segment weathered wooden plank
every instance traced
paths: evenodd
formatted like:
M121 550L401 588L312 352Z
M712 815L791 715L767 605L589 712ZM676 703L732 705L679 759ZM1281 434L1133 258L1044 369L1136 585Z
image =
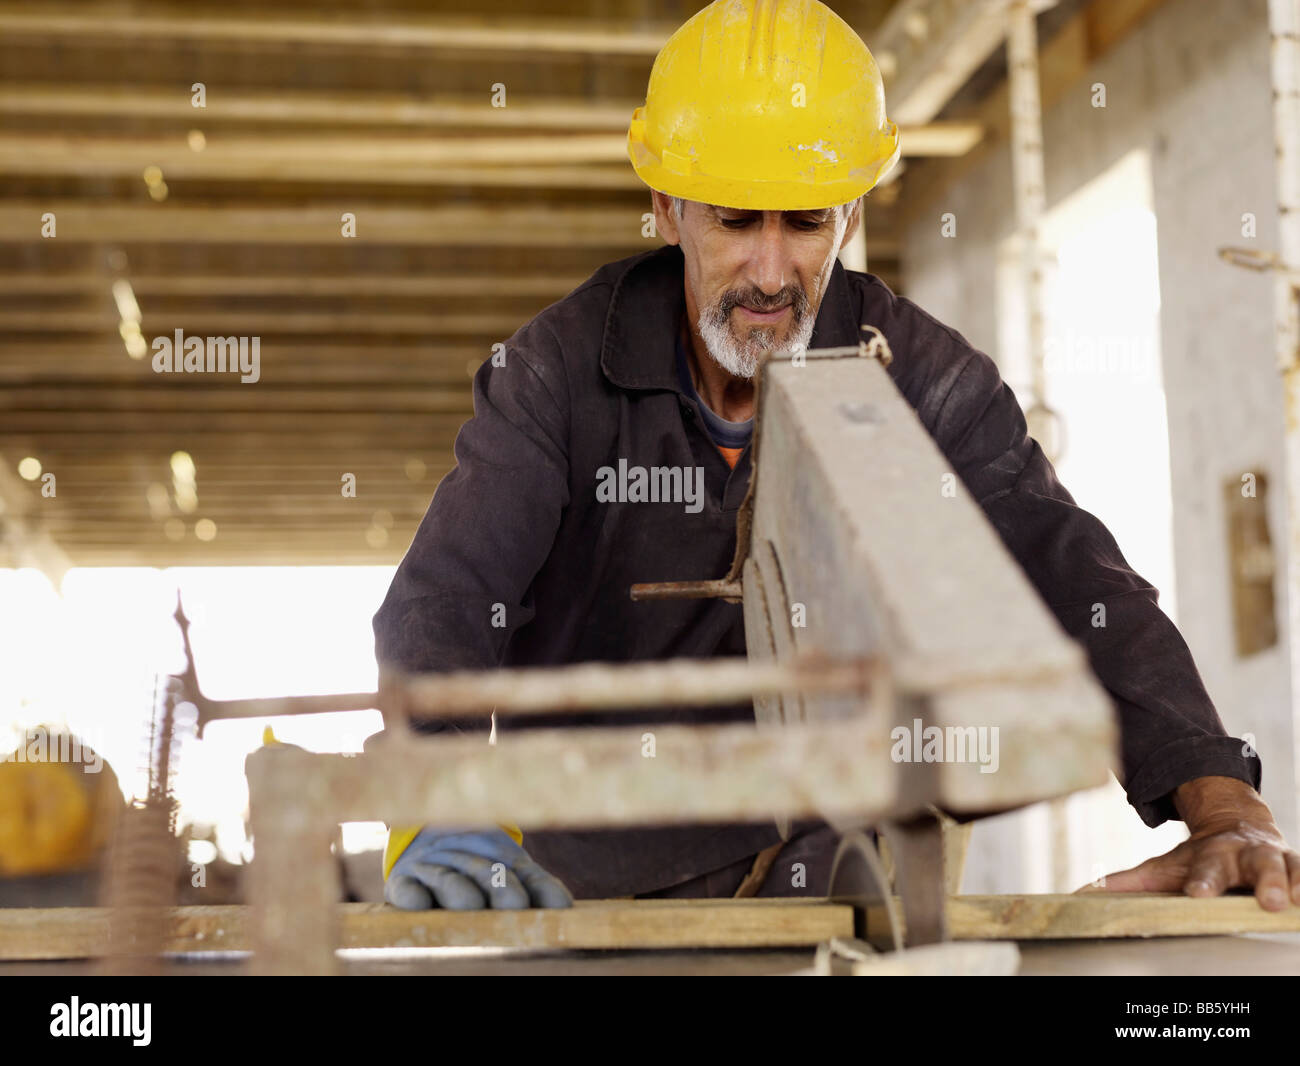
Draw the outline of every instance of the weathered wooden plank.
M549 206L545 208L466 205L430 207L396 206L368 202L321 205L268 206L254 200L235 204L144 204L77 200L12 201L0 206L0 240L42 242L42 217L49 212L56 217L58 239L79 241L114 240L130 242L299 243L332 245L342 241L343 215L356 217L356 244L451 245L471 247L547 247L558 245L645 250L654 246L642 233L644 202L630 203L627 208Z
M485 946L547 950L784 947L804 946L853 934L852 908L822 900L722 899L704 900L580 901L570 910L452 912L441 910L406 912L380 904L343 904L338 907L340 948L389 948ZM107 944L108 910L101 908L0 909L0 960L26 960L92 957L102 952ZM169 952L250 951L250 908L243 905L176 907L170 912L171 930L165 948Z
M315 754L280 747L259 749L246 762L252 810L262 802L263 787L285 778L295 782L294 803L301 810L319 811L337 822L378 819L389 823L459 825L512 820L527 811L525 830L565 826L611 826L700 821L764 821L782 809L798 816L879 817L897 808L897 766L889 757L889 738L876 722L861 720L763 733L750 725L508 730L491 746L480 736L408 738L356 757ZM278 816L295 817L289 809Z
M470 51L609 55L654 57L677 27L675 23L608 19L489 17L478 15L399 16L389 12L383 17L309 17L292 8L260 12L254 17L241 17L210 8L200 12L187 5L144 11L124 11L111 3L82 4L46 3L32 10L20 4L0 3L0 31L13 34L56 35L70 40L115 38L135 43L154 40L251 45L425 49L461 54Z
M1251 895L1196 898L1175 894L1087 892L1078 894L984 895L952 896L947 901L950 936L957 940L1020 940L1190 936L1300 932L1300 907L1293 906L1281 912L1266 912ZM868 910L868 925L883 922L883 912ZM1300 956L1297 952L1296 969L1300 974Z
M529 187L633 189L644 188L626 162L626 134L581 133L493 138L383 138L372 135L359 141L355 136L247 135L210 137L202 152L195 152L177 135L0 134L0 170L7 174L48 175L59 174L137 176L150 166L159 166L167 179L320 182L350 181L383 184L524 186ZM921 138L922 148L974 142L967 129L954 132L938 132Z
M578 189L596 187L634 189L643 187L627 163L627 131L617 132L427 138L418 136L327 134L276 133L211 135L199 153L177 134L99 134L28 132L0 132L0 167L6 174L61 174L138 176L148 166L158 166L166 177L215 180L274 180L308 182L362 181L375 183L551 185ZM922 125L902 131L899 144L911 156L950 156L964 154L977 144L982 132L977 122Z
M321 414L368 412L423 413L457 413L468 419L473 409L471 386L467 377L458 386L442 387L430 383L418 390L354 385L350 388L299 386L285 388L259 381L257 390L220 388L208 385L220 371L196 384L185 375L156 375L152 380L108 389L71 385L16 386L0 391L0 412L76 411L80 414L101 411L127 411L151 418L152 413L180 408L186 411L209 410L255 412L259 413L308 411ZM231 373L220 379L225 385Z
M645 101L641 98L597 99L558 96L519 98L512 95L508 107L493 107L490 94L464 95L352 91L334 92L293 90L268 93L223 86L219 99L201 113L207 128L227 123L290 124L336 126L344 123L397 128L452 127L541 129L616 130L625 133L633 111ZM160 118L193 121L195 112L189 91L120 84L71 85L31 82L0 85L0 114Z
M394 297L411 296L449 300L490 294L496 299L519 296L557 298L582 284L586 276L500 273L489 276L434 274L396 276L385 274L312 274L305 271L297 274L131 274L130 283L136 295L179 295L214 299L232 296L371 296ZM0 294L105 292L109 280L104 273L83 272L33 271L0 272Z
M1040 42L1039 57L1041 111L1047 116L1051 111L1113 47L1167 0L1107 0L1084 5L1049 40ZM899 221L905 227L924 217L949 195L954 185L990 158L990 154L1006 150L1010 129L1009 82L1002 80L978 101L954 106L954 116L977 121L985 132L982 141L963 157L922 161L910 175L909 196L903 201ZM891 95L891 116L898 118Z
M142 327L148 341L157 335L171 339L178 328L190 336L241 334L259 336L259 345L271 349L265 334L303 333L342 334L414 334L421 337L475 335L495 336L504 341L519 328L519 315L510 312L467 314L426 314L385 311L249 311L244 309L223 311L174 309L149 312ZM42 333L101 332L115 325L111 312L64 310L53 312L42 310L0 310L0 331Z
M883 69L890 105L890 114L897 122L922 123L936 115L973 72L1001 42L1005 27L1004 3L999 0L972 0L956 5L927 0L896 5L872 35L871 46ZM918 19L926 28L922 34L915 33L914 26Z
M486 946L548 950L763 947L802 946L854 935L851 908L821 900L768 899L582 901L568 911L403 912L380 904L342 904L338 909L341 948L447 947ZM1264 912L1248 895L1198 899L1176 895L1119 894L960 896L949 899L949 920L955 941L1131 938L1300 932L1300 907L1277 913ZM90 957L101 953L107 942L108 911L102 908L0 908L0 960L28 960ZM250 951L248 906L231 905L173 908L167 952Z

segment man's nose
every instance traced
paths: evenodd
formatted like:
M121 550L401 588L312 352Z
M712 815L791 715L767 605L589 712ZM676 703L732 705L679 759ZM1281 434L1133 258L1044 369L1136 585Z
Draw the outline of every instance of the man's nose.
M767 296L775 296L786 286L790 271L789 266L790 260L781 212L764 212L762 224L757 234L753 268L755 285Z

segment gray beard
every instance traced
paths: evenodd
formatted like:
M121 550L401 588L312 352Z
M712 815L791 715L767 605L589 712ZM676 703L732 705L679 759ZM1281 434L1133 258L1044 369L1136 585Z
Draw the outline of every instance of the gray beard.
M777 348L774 328L758 328L750 330L748 343L737 342L726 319L719 322L714 314L700 315L700 332L710 355L718 365L735 377L748 380L755 376L760 358L765 353ZM814 326L814 316L805 313L803 321L796 327L788 341L780 346L785 349L807 349Z

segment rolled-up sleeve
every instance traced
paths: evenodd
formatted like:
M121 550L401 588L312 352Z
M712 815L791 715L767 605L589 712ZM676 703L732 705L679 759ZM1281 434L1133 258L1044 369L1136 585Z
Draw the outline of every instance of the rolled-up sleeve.
M1066 632L1084 645L1094 671L1115 701L1121 726L1122 780L1130 802L1149 827L1179 817L1169 794L1185 781L1211 774L1232 777L1260 787L1260 758L1240 739L1228 737L1180 632L1158 606L1156 590L1131 569L1109 531L1099 519L1076 505L1036 441L1029 437L1021 408L991 359L950 333L950 386L934 408L931 433Z

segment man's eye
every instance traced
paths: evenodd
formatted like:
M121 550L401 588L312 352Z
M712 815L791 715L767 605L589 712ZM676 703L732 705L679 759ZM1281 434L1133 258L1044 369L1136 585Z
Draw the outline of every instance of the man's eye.
M732 229L739 229L749 224L752 220L748 218L734 218L732 219L721 219L720 221L725 228Z

